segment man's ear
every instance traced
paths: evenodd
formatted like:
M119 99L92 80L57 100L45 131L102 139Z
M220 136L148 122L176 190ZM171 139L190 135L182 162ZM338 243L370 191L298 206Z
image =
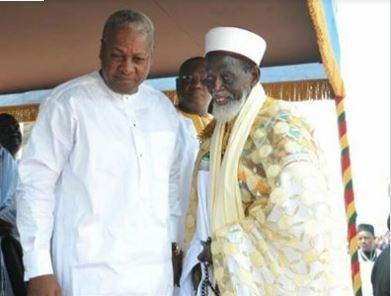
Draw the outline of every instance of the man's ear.
M151 66L154 62L155 54L154 56L155 50L155 44L154 44L151 49L150 56L151 64Z
M255 67L252 67L250 71L252 78L251 85L254 86L259 82L260 78L260 68L257 66L253 66Z
M110 49L110 43L102 38L100 41L100 43L99 58L102 62L105 58Z

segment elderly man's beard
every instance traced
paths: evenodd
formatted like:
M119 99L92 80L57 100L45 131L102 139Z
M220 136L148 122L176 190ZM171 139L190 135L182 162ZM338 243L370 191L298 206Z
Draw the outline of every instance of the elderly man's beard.
M212 113L215 119L220 122L228 122L234 119L239 113L247 99L249 92L244 92L242 96L239 100L230 99L225 105L218 105L214 100L213 103L213 111Z

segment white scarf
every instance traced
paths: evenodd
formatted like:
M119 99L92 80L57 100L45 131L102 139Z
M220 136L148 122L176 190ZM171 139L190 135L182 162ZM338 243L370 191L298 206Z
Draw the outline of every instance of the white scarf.
M225 130L225 123L217 121L211 140L210 153L209 195L210 199L209 207L210 227L210 234L214 234L214 232L222 227L239 221L244 218L244 214L238 180L238 166L240 157L245 143L248 137L255 119L266 98L263 88L259 83L252 90L250 94L238 115L233 127L222 163L221 160L222 144Z

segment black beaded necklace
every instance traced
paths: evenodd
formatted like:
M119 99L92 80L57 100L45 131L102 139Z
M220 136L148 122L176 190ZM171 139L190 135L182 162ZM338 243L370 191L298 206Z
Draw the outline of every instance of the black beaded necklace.
M213 286L209 279L209 264L205 262L206 263L201 263L201 265L203 268L204 274L204 278L201 284L201 296L208 296L209 291L208 287L210 287L210 288L214 294L214 295L219 296L220 296L220 292L219 292L217 284L216 285L214 288Z

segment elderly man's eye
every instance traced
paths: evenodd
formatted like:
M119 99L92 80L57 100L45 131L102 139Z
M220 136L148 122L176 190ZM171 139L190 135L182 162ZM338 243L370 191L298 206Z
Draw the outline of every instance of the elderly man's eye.
M233 83L233 79L232 76L228 75L223 75L222 78L222 82L226 85L231 84Z

